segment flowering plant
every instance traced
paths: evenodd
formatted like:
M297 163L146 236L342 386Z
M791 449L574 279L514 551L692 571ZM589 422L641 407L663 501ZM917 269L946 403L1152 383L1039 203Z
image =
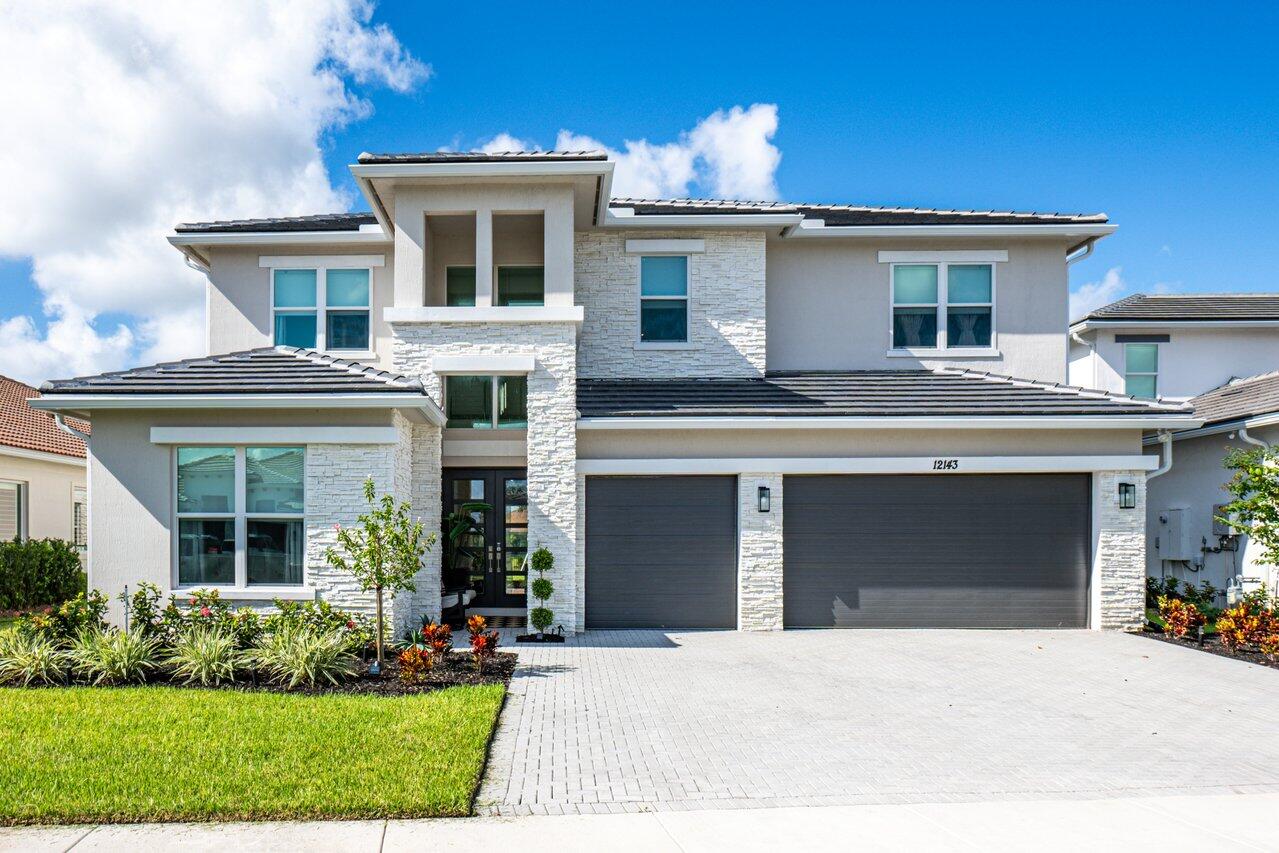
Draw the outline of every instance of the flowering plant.
M1164 620L1166 633L1177 638L1183 638L1188 633L1199 628L1205 624L1205 617L1196 605L1179 599L1166 596L1159 596L1158 603L1160 616Z
M469 634L469 641L478 672L483 673L485 663L496 654L499 640L499 635L497 631L486 631L487 624L482 616L475 615L468 618L467 627Z

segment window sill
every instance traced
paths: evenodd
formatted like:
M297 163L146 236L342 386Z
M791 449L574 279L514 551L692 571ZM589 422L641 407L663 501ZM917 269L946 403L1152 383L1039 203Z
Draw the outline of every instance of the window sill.
M699 345L689 342L673 342L641 341L635 343L634 348L638 350L689 350L700 349Z
M198 590L216 591L222 599L237 600L269 601L276 598L295 601L313 600L315 596L315 589L305 586L272 586L232 587L211 585L175 587L172 591L175 596L194 593Z
M962 348L940 349L933 348L931 349L889 349L885 355L890 358L906 358L951 360L955 359L974 358L990 359L995 358L1002 358L1002 353L996 348Z

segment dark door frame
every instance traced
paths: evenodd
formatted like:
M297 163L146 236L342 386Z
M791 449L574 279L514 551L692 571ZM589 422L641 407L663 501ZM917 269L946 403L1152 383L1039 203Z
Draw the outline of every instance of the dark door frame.
M507 525L507 502L505 485L508 480L527 480L527 470L522 468L444 468L443 473L443 494L447 510L451 512L454 502L453 483L460 480L484 481L484 502L492 508L484 514L483 525L485 533L482 561L482 572L472 572L470 587L477 589L477 594L468 607L521 608L526 607L527 593L511 593L508 587L507 574L518 576L520 572L508 571L508 558L515 556L511 551ZM527 547L527 515L525 515L525 543ZM521 525L510 525L517 530Z

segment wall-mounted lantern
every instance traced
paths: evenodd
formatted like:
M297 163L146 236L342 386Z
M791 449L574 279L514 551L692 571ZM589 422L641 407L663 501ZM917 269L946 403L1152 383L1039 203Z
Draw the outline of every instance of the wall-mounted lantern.
M766 513L770 511L771 507L771 492L768 486L758 486L758 510L762 513Z
M1118 484L1118 492L1119 508L1124 509L1135 509L1137 502L1137 489L1135 484L1122 482Z

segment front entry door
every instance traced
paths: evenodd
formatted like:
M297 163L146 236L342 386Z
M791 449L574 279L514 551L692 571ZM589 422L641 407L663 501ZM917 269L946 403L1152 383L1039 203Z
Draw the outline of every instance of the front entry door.
M528 506L526 471L522 469L446 469L444 476L446 508L451 513L467 503L486 503L490 509L471 513L477 528L459 548L445 548L446 559L451 558L454 564L446 575L465 579L465 584L477 593L469 607L522 608L526 606L526 570L524 566L528 545Z

